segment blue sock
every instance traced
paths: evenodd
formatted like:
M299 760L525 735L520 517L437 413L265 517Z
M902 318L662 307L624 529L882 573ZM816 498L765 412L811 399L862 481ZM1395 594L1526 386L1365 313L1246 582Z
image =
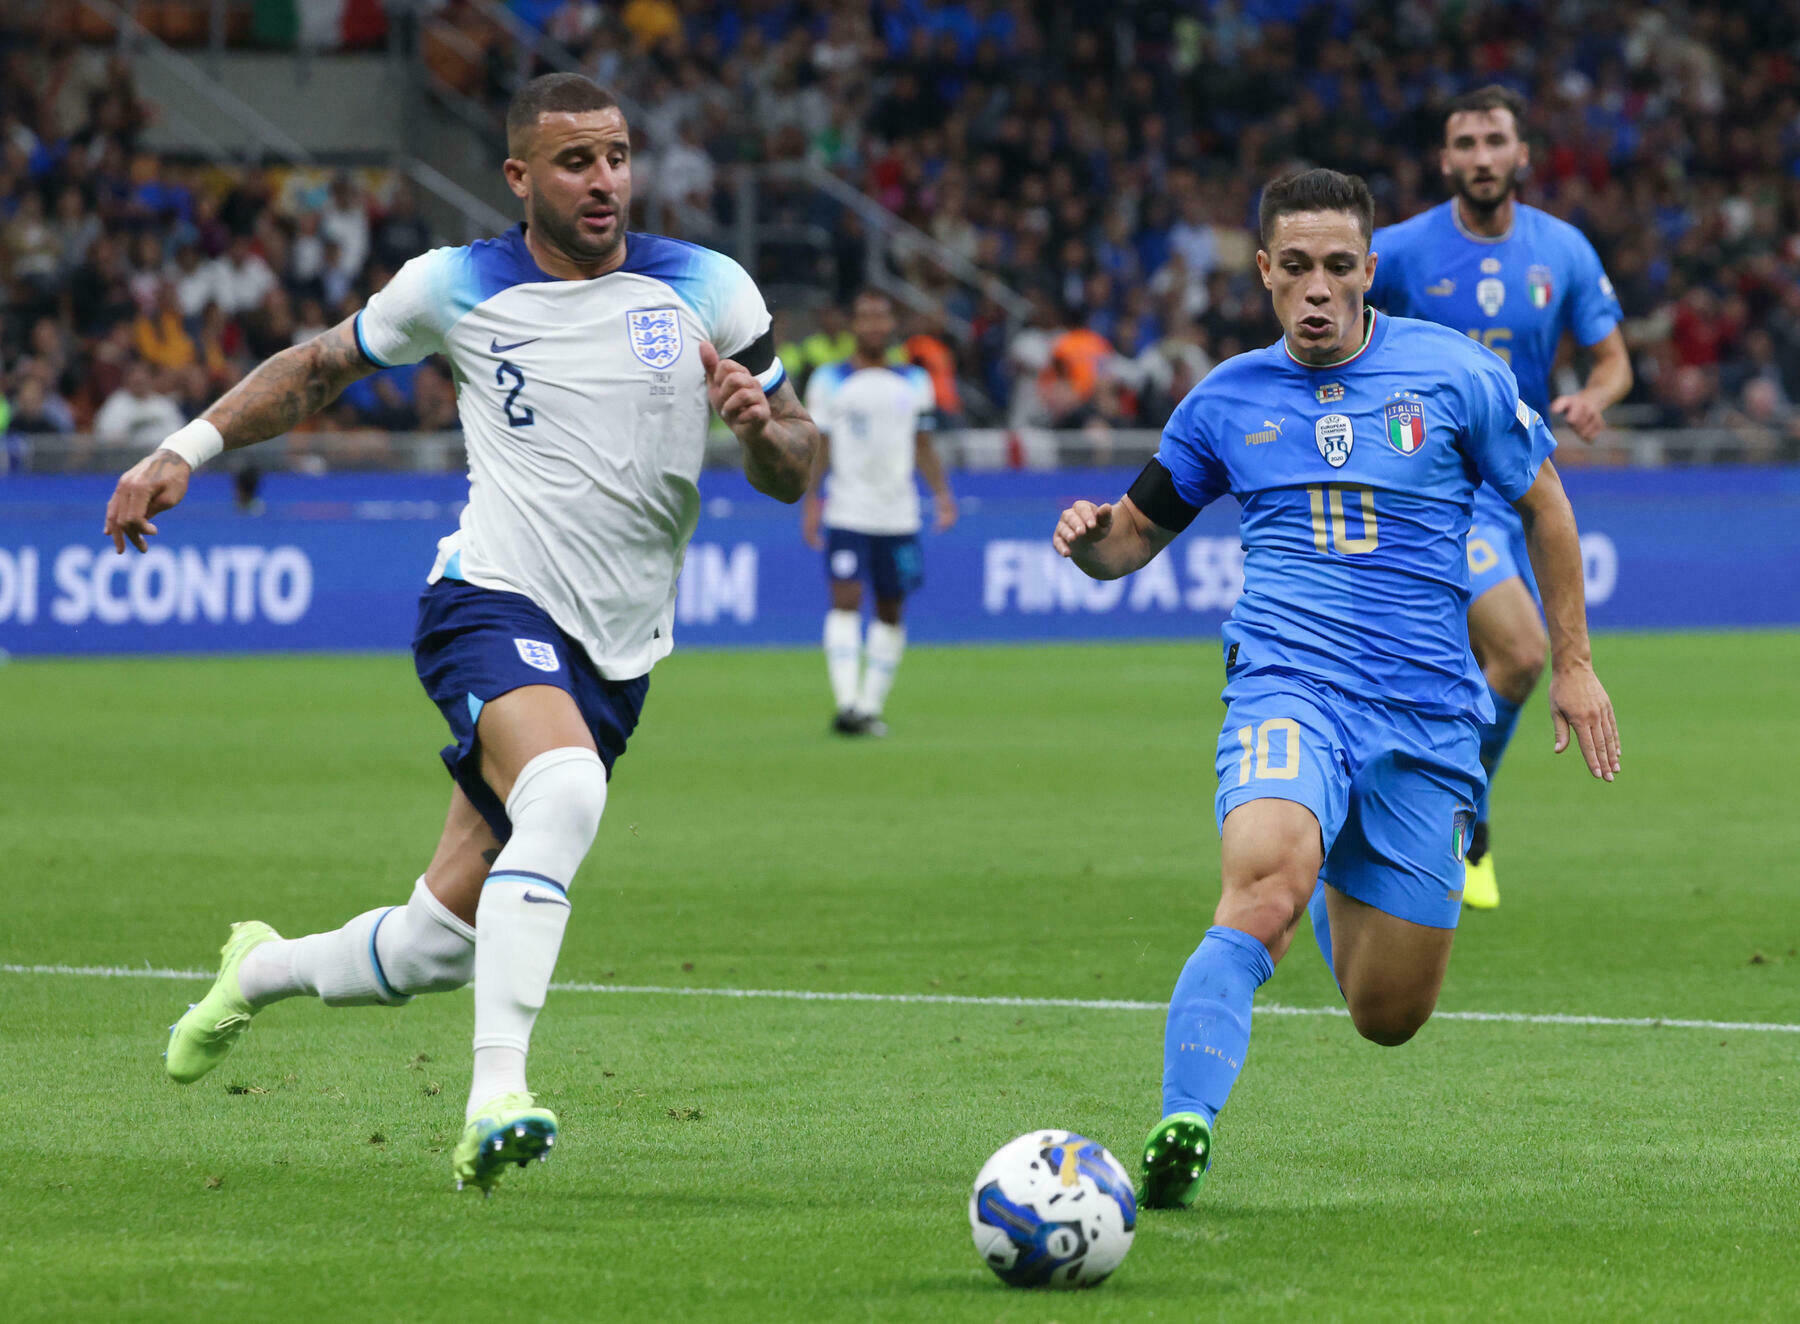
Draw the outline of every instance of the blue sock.
M1332 951L1332 942L1325 882L1321 878L1317 884L1308 906L1308 913L1315 940L1333 981L1337 983Z
M1242 1067L1250 1040L1252 1002L1257 988L1271 977L1275 965L1266 947L1252 935L1224 926L1213 926L1184 967L1171 998L1165 1034L1163 1116L1184 1111L1200 1113L1210 1122L1223 1106Z
M1504 697L1490 688L1490 696L1496 715L1494 721L1481 726L1480 761L1486 773L1489 788L1517 726L1521 706ZM1488 788L1484 789L1476 807L1477 822L1486 822L1488 818Z

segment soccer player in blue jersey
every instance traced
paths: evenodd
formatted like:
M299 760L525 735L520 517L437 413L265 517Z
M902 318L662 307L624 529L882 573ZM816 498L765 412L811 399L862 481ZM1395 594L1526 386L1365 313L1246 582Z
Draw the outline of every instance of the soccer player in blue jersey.
M1478 725L1493 714L1464 626L1470 585L1464 551L1476 484L1486 481L1519 510L1545 605L1554 658L1550 691L1558 751L1574 736L1592 775L1610 781L1621 766L1614 711L1590 663L1578 529L1550 457L1554 442L1502 361L1461 334L1429 323L1380 315L1363 303L1375 270L1372 199L1362 179L1313 169L1274 181L1261 198L1259 266L1285 335L1278 344L1221 363L1172 413L1157 455L1116 503L1077 502L1062 513L1052 542L1092 578L1113 579L1143 567L1208 504L1229 491L1241 504L1245 589L1223 632L1227 713L1216 756L1223 893L1210 928L1175 984L1164 1037L1163 1117L1145 1143L1144 1203L1152 1208L1190 1205L1210 1163L1213 1123L1246 1059L1255 990L1268 979L1309 908L1316 937L1360 1034L1385 1046L1407 1042L1434 1011L1460 910L1463 850L1483 783Z
M1367 302L1391 314L1438 322L1483 343L1513 368L1522 400L1539 414L1562 416L1585 442L1603 427L1603 411L1628 394L1633 378L1620 327L1621 308L1593 247L1574 226L1515 200L1516 187L1530 160L1522 135L1524 100L1508 88L1489 86L1457 98L1448 109L1440 167L1454 194L1449 201L1373 235L1378 268ZM1495 716L1482 730L1482 762L1490 783L1546 661L1546 639L1519 516L1490 484L1478 488L1467 552L1471 577L1470 638L1488 685ZM1489 844L1488 795L1483 793L1466 855L1464 904L1484 909L1498 906L1499 896ZM1564 334L1571 334L1591 355L1590 371L1582 390L1550 399L1550 375Z

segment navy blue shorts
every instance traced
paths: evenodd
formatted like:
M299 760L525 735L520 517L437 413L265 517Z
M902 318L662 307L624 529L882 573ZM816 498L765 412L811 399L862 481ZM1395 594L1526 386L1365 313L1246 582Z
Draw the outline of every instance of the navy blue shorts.
M561 631L541 608L523 595L480 587L448 577L428 586L421 597L413 645L416 669L422 684L449 724L455 742L440 752L448 771L502 842L509 839L512 829L503 803L481 776L476 726L483 705L504 694L527 685L554 685L571 695L587 724L609 777L638 721L649 683L648 675L620 682L602 679L579 644Z
M871 534L827 527L826 565L829 578L834 581L851 581L868 578L877 597L887 599L902 598L918 590L923 585L923 567L920 540L916 534L892 535Z

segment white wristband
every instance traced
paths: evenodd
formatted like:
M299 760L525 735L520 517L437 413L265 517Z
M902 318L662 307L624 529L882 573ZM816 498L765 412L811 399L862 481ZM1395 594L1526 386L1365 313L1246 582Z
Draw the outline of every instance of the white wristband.
M202 418L189 422L162 442L159 448L170 450L185 460L193 471L197 471L206 461L219 455L224 450L224 439L216 426Z

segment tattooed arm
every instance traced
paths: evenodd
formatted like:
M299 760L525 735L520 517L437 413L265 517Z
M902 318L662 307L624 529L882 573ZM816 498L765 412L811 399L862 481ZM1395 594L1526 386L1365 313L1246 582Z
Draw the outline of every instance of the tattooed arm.
M798 399L790 381L784 379L771 395L765 393L749 370L730 359L721 359L712 345L703 343L700 356L708 377L708 391L714 408L731 428L745 451L745 474L756 489L789 505L801 499L808 487L821 434Z
M265 361L200 416L219 430L226 450L244 447L282 434L338 397L346 386L378 370L360 351L351 318L308 342L286 349ZM187 460L172 450L158 449L134 466L120 480L107 508L104 531L122 555L127 540L141 552L146 550L145 538L158 532L151 518L177 505L185 494L192 471Z

